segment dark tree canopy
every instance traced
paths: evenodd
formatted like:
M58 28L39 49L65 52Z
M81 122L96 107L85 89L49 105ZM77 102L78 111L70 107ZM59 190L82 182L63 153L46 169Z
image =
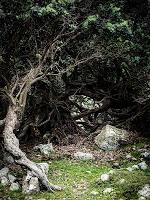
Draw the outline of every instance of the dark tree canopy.
M43 70L42 68L43 77L29 89L24 113L20 128L17 133L19 138L28 139L28 136L37 133L45 134L47 131L51 132L51 138L60 142L70 133L74 134L82 132L81 126L87 132L91 132L100 126L108 123L113 124L119 127L124 127L144 133L148 133L149 127L150 106L149 45L149 1L131 0L116 1L112 0L106 1L91 0L87 1L83 0L29 0L27 1L1 0L0 7L0 20L1 24L0 31L1 36L0 51L0 82L1 94L0 101L1 105L0 110L0 119L5 118L10 99L5 96L6 92L9 88L11 84L16 82L17 78L25 75L33 66L37 66L42 60ZM16 94L19 88L16 88Z

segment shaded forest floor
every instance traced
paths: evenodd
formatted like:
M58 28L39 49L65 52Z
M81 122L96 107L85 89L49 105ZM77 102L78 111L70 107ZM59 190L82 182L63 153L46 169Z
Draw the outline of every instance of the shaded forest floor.
M49 179L52 183L63 186L64 190L60 192L56 192L52 193L43 191L34 195L25 195L20 192L22 191L14 192L9 191L6 187L0 186L0 199L11 200L11 199L18 200L32 199L33 200L75 200L73 199L82 200L99 200L97 199L106 200L138 200L138 191L146 184L150 184L150 170L149 168L145 170L139 169L134 169L133 171L129 171L127 168L139 163L145 160L148 165L150 165L150 160L147 158L142 158L140 153L138 150L142 148L149 148L150 143L148 140L139 138L134 144L131 144L116 151L107 152L101 151L89 144L81 145L56 146L54 147L56 151L51 157L50 159L45 158L36 153L31 152L30 148L26 149L30 158L37 162L45 162L49 163ZM87 152L91 152L95 156L95 160L91 161L78 161L73 158L73 153L78 151ZM100 176L105 173L110 174L110 180L103 182L101 181ZM111 188L113 192L107 193L103 191L107 188ZM15 174L22 176L22 172L17 170L16 170Z

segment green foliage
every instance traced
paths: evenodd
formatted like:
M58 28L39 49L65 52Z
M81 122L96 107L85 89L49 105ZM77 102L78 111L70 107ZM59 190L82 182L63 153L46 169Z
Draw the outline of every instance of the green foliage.
M83 27L85 28L88 28L89 26L90 25L97 21L98 17L98 15L90 15L90 17L89 15L83 23Z
M102 90L111 96L115 95L114 99L118 96L118 101L124 102L125 101L131 102L131 99L138 99L142 96L145 100L149 100L149 78L148 80L150 50L148 42L149 40L149 27L148 22L149 12L144 8L148 7L147 3L138 2L135 6L135 8L126 1L116 1L112 0L106 1L96 1L60 0L51 0L39 1L27 0L29 1L2 0L2 9L7 17L2 21L1 30L1 48L3 53L0 55L2 62L4 75L8 73L11 77L17 72L22 73L29 67L27 59L34 63L38 62L36 57L37 53L41 55L46 45L60 34L64 35L55 43L53 51L57 50L54 61L56 72L69 68L63 78L68 83L76 82L78 86L75 90L80 91L81 84L86 85L92 82L96 84L97 89L92 85L90 90L97 91L100 95ZM85 58L89 58L94 55L99 55L99 57L94 58L87 62L72 67L77 61ZM51 65L50 55L46 61L46 67Z
M126 32L131 35L132 33L131 27L129 26L129 22L126 20L120 20L120 22L114 23L110 21L109 20L106 24L106 28L110 31L114 33L118 31L122 31Z

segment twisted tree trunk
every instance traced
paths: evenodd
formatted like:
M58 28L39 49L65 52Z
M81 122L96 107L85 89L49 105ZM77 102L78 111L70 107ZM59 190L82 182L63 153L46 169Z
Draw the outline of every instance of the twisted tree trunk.
M19 128L22 117L23 116L26 104L28 91L29 91L32 85L43 77L43 75L41 71L42 66L39 66L35 68L31 68L31 70L23 77L19 79L16 78L16 81L12 86L10 90L6 91L6 93L10 100L10 102L6 117L4 121L3 120L4 126L3 134L4 140L4 146L7 152L9 152L14 159L15 163L25 166L27 168L32 171L32 172L41 182L49 191L57 190L61 190L61 188L57 186L50 184L48 179L45 173L40 167L40 166L35 163L31 161L27 158L25 153L19 148L19 141L15 135L15 131Z
M19 141L16 137L14 133L14 131L18 125L18 123L19 123L17 114L18 108L17 108L14 106L9 106L8 112L6 117L4 131L3 130L4 143L5 149L12 155L14 159L17 164L23 165L28 168L33 172L36 177L38 177L41 182L47 189L48 190L52 191L55 190L60 190L61 188L57 186L50 184L46 175L39 166L35 163L31 161L27 158L25 153L21 151L21 150L19 147Z

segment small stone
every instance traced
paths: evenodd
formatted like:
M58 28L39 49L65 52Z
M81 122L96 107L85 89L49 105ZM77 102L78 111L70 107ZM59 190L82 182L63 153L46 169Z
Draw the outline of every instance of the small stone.
M137 158L133 157L132 158L133 161L137 161Z
M143 152L142 154L141 152L141 156L145 158L149 158L150 156L150 152Z
M113 188L107 188L102 192L105 193L111 193L113 190Z
M118 167L120 166L118 162L114 162L116 163L113 163L113 167L119 168Z
M125 168L129 171L132 172L134 169L131 167Z
M103 182L105 181L109 181L110 179L110 175L108 174L102 174L101 177L100 177Z
M96 191L92 191L91 194L91 195L95 196L99 194L100 193Z
M93 172L89 171L86 171L86 173L91 174Z
M93 154L89 153L77 152L75 153L74 154L74 158L80 160L93 160L94 158Z
M41 199L36 199L39 200L47 200L44 198L39 198Z
M111 170L107 173L110 174L115 174L115 171L113 170Z
M136 149L135 145L132 149L133 150L135 151Z
M122 184L126 183L125 182L125 179L120 179L119 183Z
M139 166L138 165L134 165L133 164L132 169L139 169Z
M143 170L146 170L148 167L145 161L142 162L137 165Z
M1 169L0 172L0 177L8 176L7 175L9 171L9 168L5 167Z
M47 157L51 157L50 156L54 151L52 144L53 143L48 143L50 144L41 144L37 146L36 146L32 149L36 150L40 150L41 154Z
M8 174L8 178L10 182L11 183L15 182L16 178L16 177L10 174Z
M38 178L36 177L32 177L29 183L29 193L39 192L40 191Z
M146 184L142 189L138 191L138 194L143 197L150 197L150 185L148 184Z
M7 177L1 177L0 180L1 180L1 184L2 186L6 186L9 185L9 181Z
M4 155L4 156L3 160L8 163L11 164L13 164L15 162L13 158L9 153L5 152Z
M27 194L36 193L34 192L39 192L40 190L38 178L34 176L32 172L31 171L27 171L27 177L26 175L23 179L22 185L22 189L23 193Z
M12 183L10 187L11 192L12 191L15 191L20 189L20 187L19 183L15 182L17 183Z
M138 200L146 200L146 198L141 196L141 198L140 196Z
M131 159L133 157L129 154L127 155L126 156L127 159Z

